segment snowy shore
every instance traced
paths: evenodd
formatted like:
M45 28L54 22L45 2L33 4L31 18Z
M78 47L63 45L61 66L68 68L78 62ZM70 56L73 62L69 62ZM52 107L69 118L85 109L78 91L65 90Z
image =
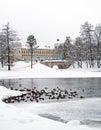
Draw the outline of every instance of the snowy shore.
M21 92L17 92L13 90L9 90L2 86L0 86L0 130L22 130L22 129L26 130L30 129L31 130L51 130L51 129L56 130L76 130L100 130L100 128L93 127L89 127L85 125L81 125L79 120L72 120L66 123L63 123L49 119L42 117L39 116L39 114L46 111L46 112L51 111L52 113L52 111L61 106L64 106L64 108L71 104L72 104L76 105L76 102L77 101L72 101L67 103L67 102L49 103L37 103L13 104L4 104L6 103L2 102L2 98L9 96L13 96L19 94L17 95L21 94ZM87 105L88 105L91 101L93 106L94 102L101 102L101 98L97 98L95 99L88 99L87 101L83 100L77 103L77 105L82 105L82 104ZM69 104L66 106L64 105ZM59 113L58 109L56 109L58 111Z
M66 69L59 69L55 67L53 68L48 67L39 63L35 63L37 64L33 65L33 69L30 68L30 63L20 62L15 63L15 66L11 68L11 71L9 71L7 69L7 65L6 68L0 68L0 79L16 78L65 78L63 77L68 78L84 77L101 77L101 72L100 74L101 69L96 68L90 69L86 69L85 67L82 69L78 68L80 69L76 68L76 69L71 66L70 68Z

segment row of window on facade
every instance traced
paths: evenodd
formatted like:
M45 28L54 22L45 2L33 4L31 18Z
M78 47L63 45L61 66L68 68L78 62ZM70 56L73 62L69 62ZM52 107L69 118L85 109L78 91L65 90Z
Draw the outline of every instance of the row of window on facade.
M41 54L52 54L54 52L50 51L35 51L32 53ZM19 51L19 55L20 53L23 54L30 54L30 51L26 50L27 51Z

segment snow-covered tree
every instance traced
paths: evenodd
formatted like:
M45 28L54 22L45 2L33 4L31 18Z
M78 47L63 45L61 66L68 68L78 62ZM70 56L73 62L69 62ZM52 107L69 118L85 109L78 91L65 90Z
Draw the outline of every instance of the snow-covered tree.
M58 44L54 49L54 53L53 56L54 54L54 59L64 60L63 59L63 44Z
M56 59L67 60L69 64L70 62L70 64L73 63L74 59L74 57L73 52L74 54L73 50L74 52L73 46L71 42L72 41L70 37L68 36L67 35L65 42L61 44L59 44L54 50L55 55L54 53L54 55Z
M37 48L39 46L35 46L37 45L36 38L35 39L34 35L29 35L27 39L27 42L29 46L31 55L31 69L33 66L32 62L33 64L33 49Z
M69 62L68 63L72 64L74 60L74 56L75 58L74 54L74 50L73 46L71 42L72 42L71 38L68 36L67 36L65 41L64 44L63 49L64 47L63 54L64 52L63 59L65 59Z
M93 67L94 65L93 51L93 42L94 32L93 25L87 22L85 22L81 27L81 36L83 40L83 41L87 46L88 53L87 58L88 58L90 67Z
M6 44L6 40L4 36L3 36L1 32L0 37L0 61L3 69L5 59L6 57L6 48L7 50Z
M100 67L101 62L100 64L101 61L101 24L99 24L95 27L95 31L93 32L95 32L95 36L96 48L96 55L97 65L99 69Z
M6 57L4 62L8 65L8 70L12 69L11 68L11 66L14 60L14 49L11 44L13 41L18 41L19 39L16 34L16 32L11 29L9 23L6 24L8 25L4 25L2 29L2 35L3 39L1 39L1 46L3 44L5 52L5 55Z
M74 46L75 51L74 56L75 54L75 60L78 64L78 67L82 68L82 63L85 59L85 51L84 44L82 42L82 38L81 37L77 37L74 42L74 44L75 48Z

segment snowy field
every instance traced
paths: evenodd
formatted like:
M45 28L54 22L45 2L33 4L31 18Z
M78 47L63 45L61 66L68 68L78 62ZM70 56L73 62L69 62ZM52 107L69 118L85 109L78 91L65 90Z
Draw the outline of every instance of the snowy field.
M18 62L14 64L16 65L10 69L12 70L10 72L9 70L8 72L7 67L3 68L4 69L0 68L0 79L15 78L56 78L54 77L58 78L62 78L64 77L68 78L75 77L73 78L78 77L101 77L101 72L100 74L101 69L96 68L96 67L92 69L91 68L87 69L86 69L84 65L83 69L80 69L76 68L76 69L71 66L70 68L66 69L58 69L56 66L52 68L46 66L39 63L37 63L33 65L33 69L30 69L30 63L22 62Z
M46 103L38 103L34 102L30 103L31 102L25 103L16 103L6 104L1 100L9 96L21 95L22 93L18 91L10 90L2 86L0 86L0 130L52 130L82 130L101 130L101 125L95 125L97 126L83 124L79 121L83 118L87 120L95 120L99 122L100 121L101 123L101 99L100 97L96 98L90 98L80 99L68 101L61 101ZM14 67L9 72L6 67L5 69L0 68L0 79L17 78L59 78L64 77L68 78L75 77L73 78L80 77L101 77L100 69L95 68L86 70L85 68L83 69L74 69L71 67L68 69L64 70L60 70L56 67L52 68L50 68L39 63L37 63L33 65L33 69L30 69L30 63L21 62L17 62ZM97 111L97 115L95 117L94 113L96 113ZM74 119L75 116L75 121ZM64 120L65 122L62 121Z

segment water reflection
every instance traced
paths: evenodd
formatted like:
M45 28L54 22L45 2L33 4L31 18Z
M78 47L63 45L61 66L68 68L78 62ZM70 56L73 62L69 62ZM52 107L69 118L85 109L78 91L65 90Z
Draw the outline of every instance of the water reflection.
M59 88L64 89L71 89L76 90L80 93L86 97L101 97L101 78L48 78L44 79L40 78L34 78L24 79L18 78L20 79L8 79L0 80L0 85L4 86L8 88L12 88L11 87L19 89L22 88L29 88L31 89L35 87L39 90L43 89L44 88L48 88L48 90L52 90L51 89L59 87Z

